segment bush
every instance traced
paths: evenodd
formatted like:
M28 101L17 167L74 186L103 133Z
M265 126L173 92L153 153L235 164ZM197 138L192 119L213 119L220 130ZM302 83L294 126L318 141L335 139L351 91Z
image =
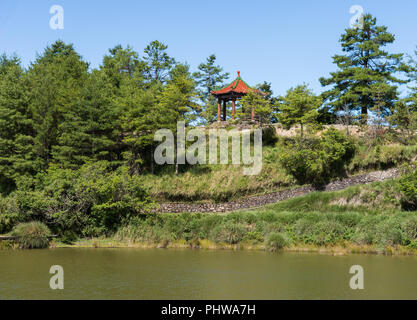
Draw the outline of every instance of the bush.
M0 196L0 234L6 233L11 231L14 225L15 226L19 221L19 215L17 210L15 201L14 201L8 197L4 197Z
M296 140L295 142L284 148L280 160L287 173L293 176L300 183L310 183L320 185L328 182L330 178L342 175L345 171L346 167L354 157L356 148L354 141L336 129L331 128L322 134L321 138L301 139Z
M22 249L28 249L47 248L49 245L50 230L47 226L39 222L30 222L28 223L23 223L16 226L13 230L11 234L12 236L17 237L17 242Z
M274 251L282 249L288 245L288 241L284 235L280 233L272 233L267 236L267 237L265 245L268 250L270 251Z
M408 210L417 210L417 169L414 172L403 177L398 181L397 188L401 194L401 202L403 209Z
M18 186L18 190L8 196L8 201L15 204L17 214L20 221L40 221L46 223L55 232L61 235L67 232L66 238L70 241L74 239L74 235L87 236L96 236L109 235L116 231L118 227L129 221L133 217L148 210L153 204L139 180L139 176L131 175L126 167L121 167L116 170L112 169L108 162L102 161L91 164L86 164L77 170L67 169L62 169L52 164L46 173L38 174L31 182L22 186ZM0 212L0 228L8 228L4 217Z
M267 145L273 146L276 144L278 140L278 136L277 136L275 127L272 126L262 127L262 140L263 146L269 146Z

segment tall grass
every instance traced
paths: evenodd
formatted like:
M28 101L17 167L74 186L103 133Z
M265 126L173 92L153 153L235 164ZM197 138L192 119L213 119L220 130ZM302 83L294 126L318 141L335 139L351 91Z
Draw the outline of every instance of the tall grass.
M237 244L259 244L272 251L280 249L291 244L323 247L349 243L361 246L371 245L382 249L392 246L407 246L411 248L417 248L417 212L402 212L393 208L383 210L378 208L377 200L384 204L385 200L377 196L370 208L366 202L360 203L355 199L354 205L349 204L349 200L363 196L367 201L367 192L383 194L384 186L390 186L393 182L386 182L357 187L337 192L314 193L303 197L286 201L257 210L231 213L226 215L222 214L155 214L138 217L133 223L120 229L115 236L119 240L127 240L139 242L164 242L183 240L191 245L205 240L232 245ZM347 204L342 206L333 204L342 198Z
M47 226L39 222L31 222L19 224L15 227L11 233L12 236L17 237L17 242L21 249L31 249L48 248L49 244L50 231Z

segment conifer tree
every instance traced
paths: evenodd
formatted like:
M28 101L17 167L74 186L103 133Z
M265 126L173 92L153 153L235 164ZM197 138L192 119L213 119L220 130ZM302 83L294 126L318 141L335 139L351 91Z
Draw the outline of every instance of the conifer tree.
M16 57L8 57L3 54L0 58L0 192L8 192L12 191L16 184L16 180L20 175L33 174L38 170L33 148L34 134L33 124L30 111L28 107L28 99L25 75L25 71L21 68L19 59Z
M219 89L223 82L229 78L229 73L223 73L223 68L216 64L216 56L213 54L207 58L205 63L201 63L198 67L199 71L192 74L196 80L199 90L200 98L203 104L203 109L201 115L206 122L209 122L215 119L217 115L217 101L210 93L215 90Z
M366 124L368 112L375 104L375 93L376 87L382 88L381 84L385 84L384 89L380 94L385 103L383 111L384 115L389 114L390 110L393 106L398 96L396 84L406 83L394 75L400 71L406 71L406 68L402 61L403 54L392 54L385 50L386 46L394 42L395 38L393 34L389 33L386 26L378 26L375 18L369 14L363 15L363 23L362 27L347 28L341 37L340 41L344 55L334 55L333 60L339 69L331 73L329 78L321 78L320 81L323 86L333 86L333 88L323 93L323 97L326 101L335 111L339 111L346 105L350 106L361 113L361 122Z
M288 129L293 125L297 124L300 125L301 131L301 137L303 137L305 125L312 124L316 121L318 114L317 109L322 105L322 99L319 97L314 95L306 85L300 85L296 87L288 90L286 96L280 98L281 102L279 105L280 112L278 116L279 121Z
M60 132L60 126L66 114L73 109L82 98L81 92L88 74L88 64L82 60L71 44L68 45L61 41L57 41L51 46L46 48L45 52L31 66L28 72L28 85L30 89L30 99L29 104L33 119L34 127L36 134L34 141L35 152L42 162L45 169L52 160L52 153L53 147L57 145Z

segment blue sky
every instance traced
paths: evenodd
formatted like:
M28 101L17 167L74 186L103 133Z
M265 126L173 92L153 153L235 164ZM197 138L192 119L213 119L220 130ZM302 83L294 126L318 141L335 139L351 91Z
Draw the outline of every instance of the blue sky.
M235 1L167 0L152 1L128 0L109 1L105 0L0 0L0 52L16 53L26 67L48 45L59 39L74 44L77 51L94 67L99 66L108 49L118 44L130 45L141 54L150 41L157 39L169 45L168 53L179 61L188 63L193 71L210 54L215 53L221 66L234 78L238 69L243 77L250 85L266 81L271 82L275 95L284 94L286 90L298 84L307 83L317 93L323 91L317 79L336 69L330 57L340 52L339 37L348 26L352 15L349 10L352 5L360 5L378 18L378 24L387 25L396 38L396 43L389 47L390 51L412 54L417 44L417 0L392 1L382 0L311 0L263 0L253 1L239 0ZM48 11L52 5L61 5L64 9L64 30L53 30L48 26L51 15Z

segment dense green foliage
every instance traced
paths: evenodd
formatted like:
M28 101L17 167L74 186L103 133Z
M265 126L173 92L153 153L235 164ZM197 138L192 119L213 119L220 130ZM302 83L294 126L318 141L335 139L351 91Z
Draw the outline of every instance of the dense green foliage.
M13 230L11 235L17 237L17 242L21 249L38 249L47 248L49 245L51 233L47 226L39 222L31 222L27 223L18 224Z
M417 210L417 170L415 170L415 171L401 178L398 182L398 187L402 195L402 204L405 209L410 210Z
M280 109L281 113L278 115L278 119L287 129L296 124L300 125L301 129L301 137L303 137L304 130L304 126L315 122L318 116L318 112L317 110L321 105L321 99L313 94L307 87L306 85L302 85L287 91L287 95L281 98L282 102L280 105Z
M109 234L117 229L122 223L127 221L132 217L146 210L151 205L151 201L141 186L137 176L129 175L127 167L121 167L116 170L112 170L108 162L103 161L92 164L85 164L79 170L67 169L62 169L56 166L52 166L44 173L40 173L33 179L21 179L18 189L1 201L6 205L0 209L0 225L2 232L6 232L16 222L23 222L36 220L44 222L56 233L68 235L72 233L84 236L95 236Z
M202 109L201 116L205 121L210 122L214 121L217 116L217 101L214 96L211 95L211 92L219 89L222 83L229 78L229 73L223 73L223 68L215 64L216 60L216 56L212 53L207 59L205 63L201 63L198 67L198 72L192 73L195 78L198 86L199 97L202 103Z
M296 141L288 145L283 151L280 159L285 170L294 177L301 183L305 183L322 184L327 182L332 178L343 174L355 154L355 145L354 141L339 131L333 129L329 129L322 134L320 138L302 139L296 139Z

